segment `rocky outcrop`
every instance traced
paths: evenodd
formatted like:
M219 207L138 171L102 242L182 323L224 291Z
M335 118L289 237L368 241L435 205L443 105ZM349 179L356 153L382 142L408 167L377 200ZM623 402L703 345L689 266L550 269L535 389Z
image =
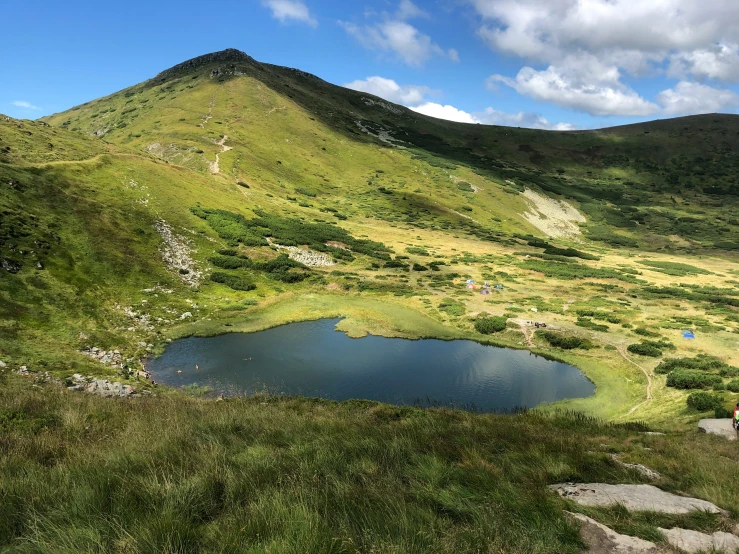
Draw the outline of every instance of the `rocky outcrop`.
M132 398L141 396L133 385L126 385L119 382L111 382L106 379L98 379L90 377L85 377L80 374L74 374L68 381L68 390L72 391L89 393L104 397L109 397ZM146 394L150 394L147 390L142 392Z
M190 240L173 232L172 227L162 219L158 219L154 225L163 241L160 251L163 259L169 268L175 271L183 282L193 287L199 284L202 273L197 268L191 256L192 249Z
M228 49L221 51L199 56L176 65L158 74L152 81L164 81L177 76L182 73L191 71L212 64L223 64L225 68L235 70L236 65L250 66L255 67L259 65L254 59L243 52L236 49Z
M679 528L665 529L660 528L668 543L672 546L690 554L696 554L700 552L709 552L731 554L735 554L739 549L739 537L726 532L717 532L709 535L696 531L683 529Z
M661 475L657 472L641 464L635 464L624 462L620 460L618 455L615 454L610 456L616 463L627 469L635 471L650 480L655 481L660 479Z
M737 431L733 428L731 419L702 419L698 424L699 431L705 433L718 435L730 440L737 440Z
M671 494L651 485L637 484L625 484L617 485L597 483L587 484L580 484L566 483L562 484L551 485L550 489L556 492L562 497L583 506L594 507L621 505L630 511L650 511L668 514L685 514L695 511L703 511L711 513L723 513L718 507L710 502L703 500Z
M106 351L96 347L90 347L80 350L83 354L105 365L121 365L123 360L121 353L117 350Z
M269 244L279 250L287 252L289 258L302 264L309 267L328 267L336 265L336 263L330 255L323 253L314 251L309 249L292 246L282 246L268 239Z
M652 542L635 537L619 534L609 528L582 514L565 512L568 517L579 524L581 537L587 548L587 552L594 554L658 554L665 551Z

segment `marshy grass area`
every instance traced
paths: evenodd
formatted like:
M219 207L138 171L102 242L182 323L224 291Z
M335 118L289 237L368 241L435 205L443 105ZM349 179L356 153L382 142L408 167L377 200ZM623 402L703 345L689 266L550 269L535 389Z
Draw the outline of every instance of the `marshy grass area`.
M642 463L662 473L658 486L704 498L729 511L729 516L678 519L690 529L722 529L735 523L739 514L739 444L695 433L647 435L643 424L617 425L570 413L495 415L440 409L404 408L363 401L334 402L308 399L264 396L214 401L172 392L152 398L118 401L71 393L55 385L33 385L30 379L4 373L0 379L0 548L6 552L337 552L499 552L576 553L582 548L576 527L567 522L561 508L574 508L545 489L548 484L567 481L619 483L643 482L643 476L616 463L610 454L619 453L624 461ZM601 516L641 536L654 538L657 526L666 524L666 517L603 511Z

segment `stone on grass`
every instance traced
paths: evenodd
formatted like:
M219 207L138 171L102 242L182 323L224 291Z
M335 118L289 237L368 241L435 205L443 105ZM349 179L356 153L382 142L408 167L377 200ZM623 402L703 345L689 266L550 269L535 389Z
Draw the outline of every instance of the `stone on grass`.
M724 419L702 419L698 424L698 428L700 432L722 436L730 440L737 440L737 433L732 424L732 420L728 418Z
M591 507L622 505L629 511L650 511L669 514L685 514L695 511L703 511L711 513L723 513L717 506L707 501L668 493L651 485L640 484L636 485L632 484L616 485L596 483L590 484L581 484L566 483L549 486L562 497L573 501L581 505Z
M620 534L590 518L582 514L565 512L568 517L577 521L580 526L580 535L587 548L587 552L594 554L656 554L665 552L654 543L635 537Z
M670 545L690 554L695 554L699 552L712 552L730 554L735 554L739 549L739 537L729 533L721 532L717 532L710 535L691 530L678 528L666 529L659 528Z

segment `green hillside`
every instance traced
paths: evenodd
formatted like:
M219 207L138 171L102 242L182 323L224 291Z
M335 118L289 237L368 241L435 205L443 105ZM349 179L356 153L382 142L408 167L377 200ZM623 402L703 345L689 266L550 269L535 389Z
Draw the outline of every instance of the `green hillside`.
M736 446L695 432L697 419L724 415L739 399L739 116L706 115L593 131L561 132L453 123L424 116L372 96L337 87L304 72L260 63L238 51L228 50L187 61L139 85L34 122L0 116L0 491L0 551L20 552L79 551L156 552L372 552L488 552L577 552L580 538L560 510L576 508L547 494L544 485L560 481L646 482L644 477L613 462L613 452L663 472L659 487L701 496L730 511L720 517L658 520L653 514L596 513L626 533L656 540L658 526L677 524L703 530L731 529L739 516L734 487ZM214 402L191 391L168 391L136 376L142 362L179 337L265 329L282 323L342 316L338 329L354 336L463 338L532 351L578 366L596 385L595 396L542 407L533 414L512 417L392 407L369 402L334 403L297 398L261 397ZM150 399L106 400L45 383L76 374L114 379L152 393ZM103 364L84 354L87 347L119 351L123 365ZM504 287L485 296L464 286L469 278ZM242 542L238 530L248 519L250 540ZM547 324L546 332L525 324L533 318ZM647 429L667 431L666 437L640 434ZM694 330L696 340L682 339L683 329ZM281 516L262 521L265 509Z

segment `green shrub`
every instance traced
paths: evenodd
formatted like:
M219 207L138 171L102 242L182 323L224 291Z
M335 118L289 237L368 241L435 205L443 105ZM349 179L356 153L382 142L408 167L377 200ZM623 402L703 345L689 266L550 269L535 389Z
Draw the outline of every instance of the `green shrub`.
M687 399L687 405L692 408L700 412L704 412L723 408L723 400L721 396L715 394L704 392L694 392L689 395Z
M252 219L246 219L243 215L219 209L190 208L193 213L206 221L231 247L241 243L248 246L268 245L266 238L270 237L280 245L305 245L314 250L330 253L336 258L348 261L355 260L352 252L367 255L378 259L389 260L389 250L384 244L370 240L356 239L340 227L327 223L307 223L297 219L287 218L255 210L257 217ZM328 242L339 242L346 245L348 250L327 246Z
M652 269L668 275L675 276L704 275L712 274L712 272L687 264L674 262L658 261L648 261L640 261L639 263Z
M390 269L408 269L409 265L400 261L396 260L392 260L388 261L384 264L384 267Z
M488 335L505 330L507 326L507 318L500 316L489 316L479 318L475 321L474 326L479 333Z
M722 406L714 408L714 418L719 419L733 418L733 411L729 410Z
M237 184L242 187L247 188L247 189L251 187L246 183L242 181L238 181Z
M250 291L256 289L256 285L247 279L241 276L220 272L213 272L210 277L211 281L223 284L235 290L244 291Z
M250 260L234 256L215 255L208 260L214 265L222 269L237 269L251 266L250 265Z
M588 318L578 318L576 325L585 328L600 332L608 332L610 328L606 325L597 324Z
M667 375L667 386L679 389L709 389L723 382L720 376L693 370L676 370Z
M728 390L735 393L739 393L739 380L733 380L726 384L727 391Z
M628 346L628 351L635 354L650 357L660 357L662 354L662 350L659 348L651 344L640 343L636 343Z
M739 374L739 368L730 366L717 358L703 354L701 354L693 358L672 358L663 360L655 369L655 372L659 374L666 374L677 369L694 369L717 374L726 377L731 377Z
M412 247L406 247L405 250L408 253L423 256L430 256L430 254L426 248L418 247L414 247L410 246Z
M634 330L634 334L635 333L642 336L649 337L658 337L659 333L654 332L647 329L643 327L639 327L635 329Z
M567 350L578 349L590 349L594 347L590 340L574 336L566 336L550 332L539 332L547 341L551 346Z
M428 267L422 265L417 263L414 263L412 267L413 271L421 272L428 271Z

